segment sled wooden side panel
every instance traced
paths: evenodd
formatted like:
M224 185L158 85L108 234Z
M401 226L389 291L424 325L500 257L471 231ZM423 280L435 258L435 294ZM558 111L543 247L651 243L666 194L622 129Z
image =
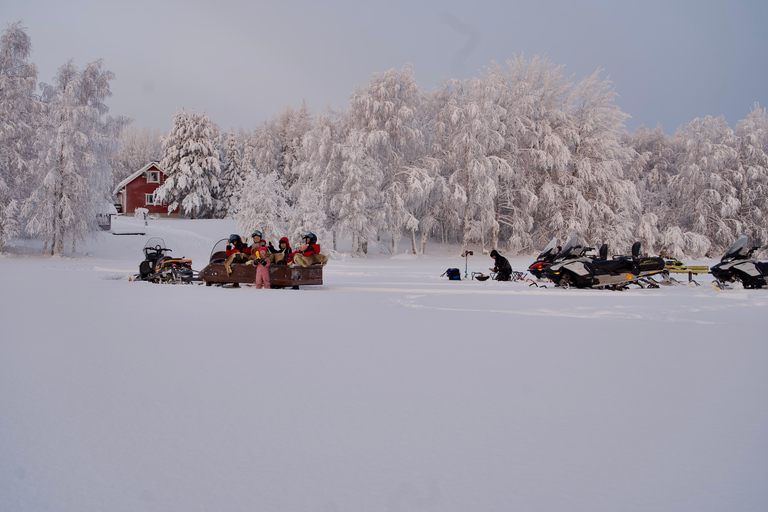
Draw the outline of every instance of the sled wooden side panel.
M288 287L314 285L322 285L322 266L314 265L307 267L280 265L273 265L269 266L270 285ZM223 263L211 263L199 272L199 279L207 284L234 283L254 283L256 274L256 267L252 265L236 264L231 265L232 272L228 277Z

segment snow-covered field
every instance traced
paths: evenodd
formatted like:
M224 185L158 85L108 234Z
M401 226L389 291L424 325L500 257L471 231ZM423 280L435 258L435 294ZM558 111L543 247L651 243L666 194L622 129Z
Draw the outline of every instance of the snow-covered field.
M449 267L465 267L457 251L429 245L427 257L383 255L332 260L324 270L325 286L293 290L157 285L127 280L136 271L147 236L161 236L176 256L191 257L196 270L203 267L214 242L237 230L233 221L154 220L143 237L103 235L75 258L49 258L20 248L0 261L0 512L273 511L362 512L619 511L768 511L768 290L714 290L705 275L700 288L682 286L620 292L531 288L521 283L451 282L439 276ZM488 270L492 260L475 249L468 272ZM144 226L134 219L118 218L113 231L136 231ZM527 267L530 257L510 259L515 270Z

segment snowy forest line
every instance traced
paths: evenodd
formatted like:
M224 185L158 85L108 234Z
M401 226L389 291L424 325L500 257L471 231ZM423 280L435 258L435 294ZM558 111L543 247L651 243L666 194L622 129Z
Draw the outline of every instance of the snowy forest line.
M411 251L422 254L428 240L503 249L512 253L536 253L553 235L563 239L577 233L590 244L608 243L614 252L627 251L635 239L643 242L644 252L679 258L718 255L742 232L759 241L768 240L768 115L758 104L732 130L723 117L696 119L669 137L660 127L627 132L611 81L599 71L579 81L564 75L563 68L541 57L514 57L504 65L492 64L478 77L467 81L449 80L435 91L422 91L410 66L371 75L369 84L354 89L347 108L313 113L305 106L290 108L253 129L224 132L204 113L180 111L166 136L157 129L134 129L128 119L107 117L106 100L113 75L98 60L80 71L70 62L60 68L53 85L41 84L41 94L36 89L37 69L29 62L31 43L19 23L3 32L0 64L0 247L19 235L39 236L53 255L87 236L96 226L96 214L117 183L151 161L158 161L168 176L155 198L193 218L234 217L245 234L260 228L270 239L286 235L294 239L311 229L336 250L337 238L351 239L359 254L371 243L385 244L396 254L401 236L408 235Z

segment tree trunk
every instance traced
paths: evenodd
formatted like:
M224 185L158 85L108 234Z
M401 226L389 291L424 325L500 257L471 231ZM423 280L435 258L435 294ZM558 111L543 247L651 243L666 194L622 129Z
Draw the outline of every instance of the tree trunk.
M413 255L417 254L416 249L416 234L415 236L416 230L414 229L411 230L412 251Z

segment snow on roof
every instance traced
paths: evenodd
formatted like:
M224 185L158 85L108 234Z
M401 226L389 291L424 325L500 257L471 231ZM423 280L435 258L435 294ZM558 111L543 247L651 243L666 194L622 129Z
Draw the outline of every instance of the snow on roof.
M135 179L140 176L150 168L154 166L159 170L164 173L157 162L151 162L139 170L129 176L119 183L112 193L115 197L120 191L122 189Z

